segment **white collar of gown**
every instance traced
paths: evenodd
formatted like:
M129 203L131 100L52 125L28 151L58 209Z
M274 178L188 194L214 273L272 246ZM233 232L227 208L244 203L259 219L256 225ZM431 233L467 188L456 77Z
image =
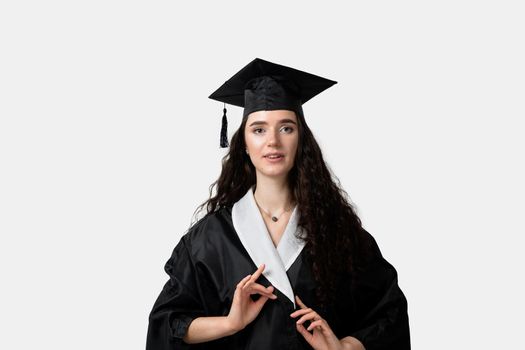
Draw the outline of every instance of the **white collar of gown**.
M301 235L304 231L297 225L298 219L298 208L295 206L282 236L276 248L267 229L262 216L255 201L254 195L251 187L246 194L232 206L232 222L242 244L257 267L264 263L266 265L263 274L275 288L279 289L282 293L288 297L295 307L295 302L294 293L286 272L297 258L304 247L304 241L295 237L295 233L299 230Z

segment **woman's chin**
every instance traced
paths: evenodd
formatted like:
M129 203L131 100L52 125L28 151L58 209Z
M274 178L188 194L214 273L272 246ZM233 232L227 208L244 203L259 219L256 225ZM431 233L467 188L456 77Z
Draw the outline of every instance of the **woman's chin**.
M259 171L260 174L266 177L272 178L272 177L276 178L280 178L287 175L289 171L287 168L279 167L265 167L264 169L260 170Z

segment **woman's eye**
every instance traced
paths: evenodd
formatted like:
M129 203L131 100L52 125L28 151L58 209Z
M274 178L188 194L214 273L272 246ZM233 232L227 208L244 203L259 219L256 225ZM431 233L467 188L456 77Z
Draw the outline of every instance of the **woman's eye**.
M280 129L282 132L283 130L288 133L292 132L294 130L293 127L287 126L285 126ZM265 131L264 130L263 128L255 128L254 130L253 128L253 133L258 134L259 134Z

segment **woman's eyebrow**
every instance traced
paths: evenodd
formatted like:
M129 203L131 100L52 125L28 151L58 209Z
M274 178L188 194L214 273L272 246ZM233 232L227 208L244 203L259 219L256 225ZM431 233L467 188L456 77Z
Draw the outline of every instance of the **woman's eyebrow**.
M254 121L249 125L250 127L256 125L265 125L269 124L265 121ZM296 124L296 122L291 119L283 119L279 120L280 125L281 124L288 123Z

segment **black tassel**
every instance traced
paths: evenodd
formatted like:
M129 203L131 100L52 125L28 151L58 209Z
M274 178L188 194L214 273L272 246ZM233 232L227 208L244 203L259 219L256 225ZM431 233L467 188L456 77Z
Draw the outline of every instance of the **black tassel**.
M225 107L224 107L223 111L222 122L220 140L220 147L222 148L224 148L228 147L227 130L227 120L226 113L227 111Z

